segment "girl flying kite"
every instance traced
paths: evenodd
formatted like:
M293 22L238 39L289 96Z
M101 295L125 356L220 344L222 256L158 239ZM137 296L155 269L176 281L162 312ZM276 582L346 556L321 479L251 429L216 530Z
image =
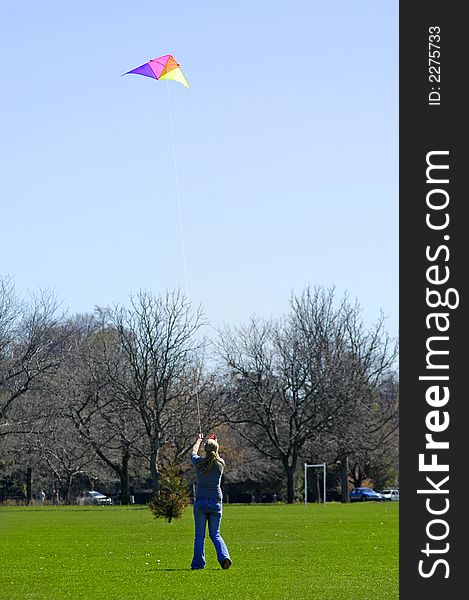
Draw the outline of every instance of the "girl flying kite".
M205 564L204 548L206 525L208 521L209 536L215 547L218 561L223 569L229 569L232 563L226 544L220 534L220 524L222 516L222 494L220 483L225 464L224 460L218 455L219 445L217 441L217 437L213 434L206 439L204 446L205 458L197 455L204 436L200 433L192 448L191 461L195 469L196 483L196 493L194 505L195 536L194 545L194 553L191 566L192 569L203 569Z

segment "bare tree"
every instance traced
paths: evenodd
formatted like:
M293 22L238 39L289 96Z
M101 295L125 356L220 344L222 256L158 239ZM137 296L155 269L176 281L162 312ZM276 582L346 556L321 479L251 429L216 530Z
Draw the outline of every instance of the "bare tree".
M390 373L388 377L384 378L370 404L359 406L360 418L350 423L344 437L346 444L342 440L342 446L348 446L349 464L349 476L355 487L360 487L364 479L372 478L378 485L386 485L391 474L393 478L393 482L397 472L398 456L399 410L399 386L396 373Z
M42 430L29 436L33 439L35 453L43 460L54 477L57 490L61 492L61 496L66 504L72 503L71 493L74 480L78 474L87 474L96 468L96 458L91 448L81 439L69 418L61 415L60 411L47 415Z
M196 398L191 373L197 352L205 343L196 336L204 321L201 307L194 312L189 302L180 291L168 292L163 297L155 297L147 292L142 291L131 299L131 308L118 307L101 311L110 330L112 330L116 347L122 358L124 368L119 371L108 372L113 387L120 400L128 403L139 415L148 444L147 457L153 489L158 490L158 461L161 448L174 438L174 433L188 418L188 407L194 407ZM197 431L192 408L191 429Z
M204 368L204 359L198 352L186 376L183 388L189 391L180 398L178 405L178 413L180 417L172 425L172 435L167 437L167 441L164 447L164 457L171 463L179 464L187 460L187 456L194 443L195 436L198 432L207 434L226 422L227 399L223 385L216 373L208 371Z
M229 417L230 422L244 439L266 458L280 463L285 473L287 485L287 502L293 502L295 498L294 477L302 449L311 432L321 430L327 423L327 416L319 405L320 380L305 368L305 362L301 358L301 344L291 329L279 322L265 321L253 318L247 326L223 332L220 345L220 353L228 367L232 383L231 390L233 410Z
M3 422L12 406L30 390L41 385L45 375L58 366L58 350L64 343L68 333L62 326L62 318L57 301L52 293L44 291L32 296L29 303L22 301L16 293L13 280L9 278L2 278L0 283L0 431L7 431L11 423Z
M70 321L69 326L72 332L69 350L63 357L60 367L51 382L51 388L57 403L62 406L63 415L68 418L81 438L81 442L90 447L102 463L119 477L121 488L121 504L130 504L130 490L129 465L133 448L137 440L141 438L142 432L137 416L127 400L118 396L113 389L112 380L125 371L125 366L113 343L113 335L98 321L89 315L80 315Z
M387 338L382 336L381 327L368 334L359 320L360 307L350 305L346 298L336 306L333 289L308 288L300 297L292 296L290 312L280 321L269 321L253 318L248 325L234 330L225 330L221 335L219 350L232 379L232 399L235 409L230 418L231 423L245 439L267 458L281 463L286 477L288 503L295 499L294 478L302 452L306 444L324 435L334 421L345 417L355 419L350 402L363 393L363 389L376 384L393 359Z
M366 437L376 445L388 435L389 426L396 427L396 403L386 405L379 401L382 382L389 378L397 356L397 343L389 337L384 328L384 318L381 314L376 324L367 328L361 317L361 308L357 303L351 304L346 295L334 310L334 289L326 291L319 288L308 289L299 297L293 299L294 321L307 341L322 338L320 363L324 368L323 400L329 407L329 424L326 435L329 443L335 444L337 449L337 460L340 464L342 501L349 502L348 486L350 466L349 459L352 452L360 447ZM317 306L328 307L326 313L331 309L332 319L323 320L324 310L317 310ZM314 346L310 341L310 348Z

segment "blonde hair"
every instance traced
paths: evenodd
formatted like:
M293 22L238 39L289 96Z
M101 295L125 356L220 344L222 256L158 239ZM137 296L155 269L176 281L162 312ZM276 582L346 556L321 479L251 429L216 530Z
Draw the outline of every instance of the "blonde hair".
M224 460L219 456L219 445L217 441L213 439L209 439L205 442L204 447L206 454L204 461L199 466L201 473L205 474L209 472L216 463L223 468L225 464Z

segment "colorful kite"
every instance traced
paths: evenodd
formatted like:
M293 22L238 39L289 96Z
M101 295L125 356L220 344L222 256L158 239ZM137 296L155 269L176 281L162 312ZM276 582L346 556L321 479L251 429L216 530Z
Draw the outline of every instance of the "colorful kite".
M124 74L137 74L153 78L159 80L174 80L189 88L189 85L178 64L172 55L165 55L154 59Z

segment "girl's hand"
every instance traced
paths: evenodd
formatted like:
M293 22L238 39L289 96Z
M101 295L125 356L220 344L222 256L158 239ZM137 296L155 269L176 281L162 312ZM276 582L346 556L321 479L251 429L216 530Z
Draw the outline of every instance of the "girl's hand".
M200 433L198 435L198 440L202 441L204 439L204 435Z

